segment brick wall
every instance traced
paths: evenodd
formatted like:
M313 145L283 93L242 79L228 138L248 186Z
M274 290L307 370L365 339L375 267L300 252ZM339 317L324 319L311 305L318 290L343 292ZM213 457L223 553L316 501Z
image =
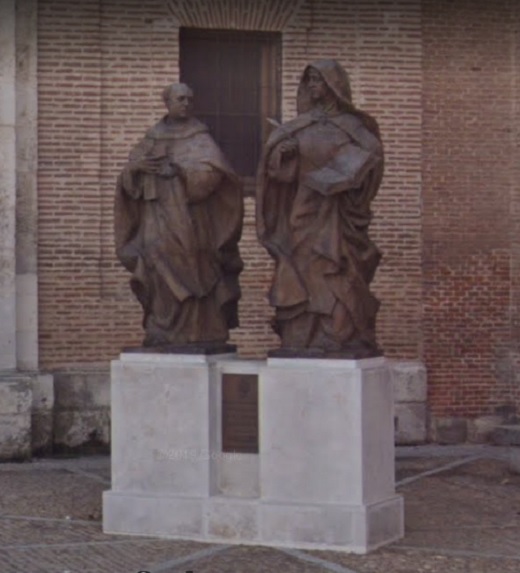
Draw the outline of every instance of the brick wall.
M79 362L100 361L114 357L123 346L135 344L141 340L139 307L129 294L128 277L115 261L112 234L112 211L116 177L132 146L142 135L144 130L163 114L162 88L176 74L177 62L176 31L161 0L144 2L129 1L75 2L68 0L42 0L39 4L39 228L40 340L41 364L45 369Z
M388 357L425 359L428 370L431 406L436 416L477 415L520 399L518 387L512 383L520 354L512 339L519 338L520 242L520 195L514 184L519 181L517 100L514 31L520 13L509 0L493 2L466 0L320 0L251 2L246 17L234 0L226 0L235 27L283 32L283 118L294 117L296 89L303 66L315 58L335 57L350 71L355 103L379 119L386 150L386 174L374 207L373 238L384 253L373 287L382 304L378 322L379 340ZM204 9L205 0L102 0L79 3L68 0L39 0L39 204L40 350L42 367L52 369L77 363L104 361L116 356L121 348L141 341L140 309L128 290L128 276L114 260L112 237L112 202L116 177L132 145L163 113L161 89L178 75L178 25L222 27L217 14ZM242 251L247 266L242 276L241 327L231 335L243 356L261 356L277 342L268 325L272 313L265 300L273 265L254 237L254 201L247 198ZM268 18L270 6L277 15Z
M54 368L77 362L106 360L116 355L122 347L140 342L140 309L129 293L126 275L114 259L112 239L112 204L115 179L132 145L163 112L160 93L163 86L178 76L178 24L214 25L211 15L188 3L175 15L175 2L153 1L115 0L81 3L64 0L41 0L39 13L40 47L39 57L40 217L41 360L44 367ZM316 57L337 57L351 72L356 101L380 120L387 151L387 175L375 208L374 237L385 255L374 287L383 304L379 320L380 339L389 356L416 357L420 350L420 78L420 9L409 2L367 2L322 1L301 3L300 9L275 18L257 17L258 28L272 30L283 24L283 111L286 118L293 117L297 84L303 67ZM254 200L247 199L242 251L247 265L242 277L241 327L232 336L243 356L261 356L277 342L268 325L272 313L265 300L273 265L256 241L254 229ZM407 46L406 65L399 78L394 71L400 66L403 45Z
M348 2L336 1L305 2L284 35L284 113L287 118L295 115L295 94L303 66L315 58L330 57L338 59L350 73L354 100L358 106L372 114L379 122L385 147L385 178L373 207L375 218L370 232L384 255L372 287L382 304L378 317L378 336L386 356L412 359L420 356L422 347L421 318L421 228L420 207L421 177L420 159L421 155L421 15L419 2L402 1L386 2L372 0Z
M39 236L40 358L43 366L73 359L78 360L103 350L104 344L99 335L102 328L99 323L100 287L100 237L99 232L101 203L99 177L101 112L99 3L41 2L39 6L39 45L38 62L39 118L38 132L39 142L38 186L39 206Z
M514 243L518 243L518 224L513 216L514 208L518 213L518 152L515 147L518 121L516 107L515 30L518 26L519 10L508 0L493 2L466 0L449 1L425 0L423 4L424 104L423 154L424 310L424 344L431 406L434 416L474 416L488 413L513 403L515 348L511 326L518 311L511 304L513 296L518 299L518 262L513 266Z

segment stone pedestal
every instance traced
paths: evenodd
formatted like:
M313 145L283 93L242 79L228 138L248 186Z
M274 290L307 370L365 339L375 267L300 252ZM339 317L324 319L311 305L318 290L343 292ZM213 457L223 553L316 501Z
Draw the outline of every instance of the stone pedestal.
M383 358L358 361L299 359L271 359L259 369L259 398L260 454L249 454L252 463L244 464L244 454L237 456L237 471L233 473L240 497L222 489L221 473L233 463L230 454L221 454L221 405L220 372L233 362L223 357L164 355L124 355L112 364L112 447L113 483L111 491L105 492L103 524L105 532L191 539L200 541L331 549L364 553L403 536L403 505L394 488L393 387ZM250 481L254 470L258 488L240 488L240 480Z

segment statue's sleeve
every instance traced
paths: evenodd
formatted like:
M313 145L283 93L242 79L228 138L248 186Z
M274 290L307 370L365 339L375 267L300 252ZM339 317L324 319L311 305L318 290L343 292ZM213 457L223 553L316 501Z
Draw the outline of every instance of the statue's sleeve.
M217 188L222 180L223 176L221 172L214 167L210 163L200 162L189 164L185 167L186 189L186 195L189 202L197 202L202 201L211 195Z
M202 201L206 199L214 192L218 189L226 173L231 171L217 145L209 135L204 133L196 135L192 143L193 147L196 151L190 158L180 164L184 176L186 188L186 195L188 202L193 203Z
M290 183L296 180L298 171L298 158L297 153L290 157L284 157L284 156L281 150L281 142L273 147L267 159L267 164L266 166L268 178L283 183Z

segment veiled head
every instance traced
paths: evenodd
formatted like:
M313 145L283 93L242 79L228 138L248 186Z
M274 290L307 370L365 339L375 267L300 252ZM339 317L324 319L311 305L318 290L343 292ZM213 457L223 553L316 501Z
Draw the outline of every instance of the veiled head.
M330 59L321 59L313 62L306 67L302 75L298 90L297 103L298 113L303 113L309 111L321 100L332 97L335 99L337 107L343 111L353 110L353 108L350 84L349 78L347 73L344 69L336 60Z

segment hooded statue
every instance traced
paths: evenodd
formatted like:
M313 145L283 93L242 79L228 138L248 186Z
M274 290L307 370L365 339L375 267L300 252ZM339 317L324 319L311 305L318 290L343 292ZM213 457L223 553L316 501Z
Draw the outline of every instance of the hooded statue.
M117 181L115 208L115 239L117 256L125 268L132 273L130 285L143 309L144 346L153 347L194 345L208 349L226 342L229 329L238 326L238 301L240 297L238 278L243 266L238 247L242 227L243 205L241 183L203 124L191 115L192 91L186 84L171 84L162 95L170 113L151 128L133 150Z
M376 121L368 114L356 109L352 103L348 75L336 60L319 60L308 65L302 74L297 97L298 116L275 129L267 141L258 174L257 201L257 228L259 239L275 261L275 272L269 294L270 304L275 307L274 331L281 337L281 349L270 355L323 356L362 358L381 354L376 342L375 325L379 303L368 288L382 255L367 234L371 218L370 203L377 193L383 174L383 149Z

